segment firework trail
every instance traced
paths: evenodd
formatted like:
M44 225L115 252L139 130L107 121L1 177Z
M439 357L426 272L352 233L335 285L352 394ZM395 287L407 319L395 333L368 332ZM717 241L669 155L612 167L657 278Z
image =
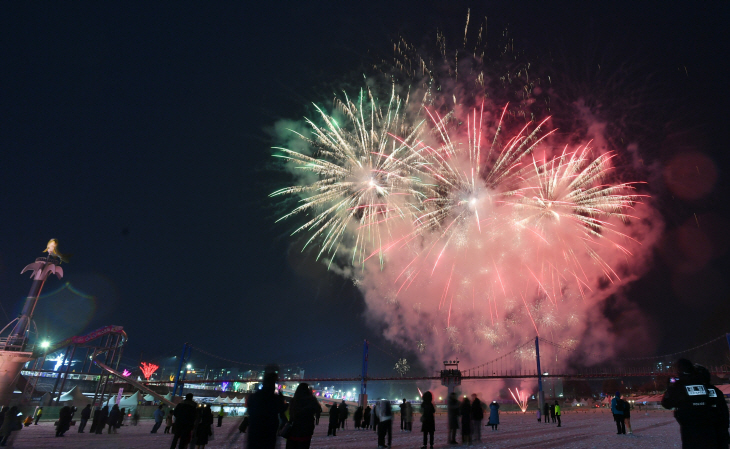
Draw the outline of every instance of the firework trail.
M515 388L516 394L509 388L507 388L515 402L519 407L524 414L528 407L528 394L524 391L520 392L518 388Z

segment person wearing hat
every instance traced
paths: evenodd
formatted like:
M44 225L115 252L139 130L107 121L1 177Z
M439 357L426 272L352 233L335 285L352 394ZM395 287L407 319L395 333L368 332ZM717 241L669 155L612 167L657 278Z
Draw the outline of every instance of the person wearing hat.
M682 444L682 448L711 448L718 447L717 435L712 420L712 402L711 393L716 394L715 390L711 390L702 375L698 373L691 361L684 359L679 359L675 364L678 378L671 378L661 403L664 408L673 409L675 418L679 424Z

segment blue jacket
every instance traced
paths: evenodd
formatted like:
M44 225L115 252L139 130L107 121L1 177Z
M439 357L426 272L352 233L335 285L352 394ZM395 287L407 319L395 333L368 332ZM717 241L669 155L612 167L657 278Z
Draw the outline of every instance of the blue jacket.
M158 408L154 413L154 417L155 423L162 423L164 418L165 413L163 410L163 409Z
M613 414L618 415L623 415L623 412L619 405L620 398L614 397L611 401L611 409Z

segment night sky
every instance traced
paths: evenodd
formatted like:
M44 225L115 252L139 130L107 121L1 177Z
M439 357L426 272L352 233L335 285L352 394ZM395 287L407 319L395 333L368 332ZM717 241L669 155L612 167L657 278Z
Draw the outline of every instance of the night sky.
M432 41L438 28L458 40L469 6L474 17L487 16L494 31L507 27L526 51L544 55L552 51L591 74L595 60L606 60L610 69L626 62L626 86L645 86L646 91L610 92L607 105L620 96L636 100L637 116L652 124L641 150L647 162L659 167L650 189L665 220L666 236L656 251L654 267L624 294L645 314L659 353L678 350L728 332L729 288L728 113L728 2L391 2L313 2L3 2L0 6L0 192L2 200L0 219L0 322L14 318L31 283L19 270L39 256L49 237L59 238L61 251L74 254L63 279L88 297L62 291L38 303L37 321L41 335L54 341L108 324L123 325L130 337L123 362L133 366L141 359L165 363L188 341L211 353L254 364L302 362L356 346L366 337L385 350L371 349L372 374L393 374L394 356L416 357L386 342L365 322L363 301L355 286L299 252L302 244L288 237L293 223L273 224L279 212L267 195L286 184L287 175L272 169L272 128L277 119L300 119L311 112L311 102L326 104L343 84L357 84L371 55L387 55L399 34L418 45ZM706 154L718 176L708 194L696 199L680 199L664 183L666 167L676 154L692 150ZM303 365L312 374L353 375L359 372L359 348L327 360ZM622 299L610 299L604 312L620 325ZM194 363L230 366L193 351ZM64 284L51 278L44 291L49 294ZM700 235L685 226L699 221Z

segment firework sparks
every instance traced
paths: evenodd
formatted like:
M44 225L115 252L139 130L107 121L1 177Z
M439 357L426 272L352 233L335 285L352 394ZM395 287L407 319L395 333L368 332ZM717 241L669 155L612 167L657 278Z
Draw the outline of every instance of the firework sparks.
M529 395L523 389L522 393L517 387L514 393L509 387L508 389L514 400L523 413L525 413L528 407L528 399Z
M391 237L383 233L381 224L406 215L405 204L397 197L406 195L416 199L422 194L415 186L418 182L409 167L419 155L409 149L420 138L422 123L408 122L406 111L408 99L402 100L393 91L386 107L380 107L370 91L361 91L357 101L352 101L346 95L344 101L337 100L338 111L346 118L346 124L341 126L335 118L317 106L323 126L307 120L313 134L311 138L298 134L313 150L313 154L277 147L278 157L306 172L314 173L318 179L313 183L288 187L274 192L270 196L297 195L302 197L301 204L278 220L283 220L297 214L310 213L309 220L292 233L312 232L306 246L319 239L320 249L318 257L325 253L336 254L345 243L343 239L353 235L352 262L356 264L363 262L372 248L382 248Z
M352 276L371 310L388 325L387 337L416 349L421 359L437 354L498 352L528 335L547 334L559 340L585 334L591 305L605 298L632 279L632 269L641 266L658 233L651 231L653 210L641 202L636 183L617 181L616 151L592 149L589 141L577 146L570 130L557 135L544 108L534 101L533 90L545 92L546 82L527 73L528 65L513 65L508 54L496 70L508 69L501 77L483 63L484 52L474 48L472 66L448 60L443 34L437 38L441 59L419 56L415 48L402 40L394 46L396 70L411 78L414 102L395 93L402 91L393 86L388 102L380 103L370 90L363 90L354 101L345 96L331 115L318 107L319 119L306 121L312 136L299 135L310 147L304 151L277 147L277 155L293 170L310 176L299 176L300 183L274 192L272 196L297 197L301 202L280 219L307 216L293 234L307 234L305 246L317 246L317 257L327 254L326 261ZM514 360L534 360L534 351L524 350ZM486 41L486 29L481 24L477 46ZM495 84L509 93L494 95ZM650 233L653 240L641 241Z

